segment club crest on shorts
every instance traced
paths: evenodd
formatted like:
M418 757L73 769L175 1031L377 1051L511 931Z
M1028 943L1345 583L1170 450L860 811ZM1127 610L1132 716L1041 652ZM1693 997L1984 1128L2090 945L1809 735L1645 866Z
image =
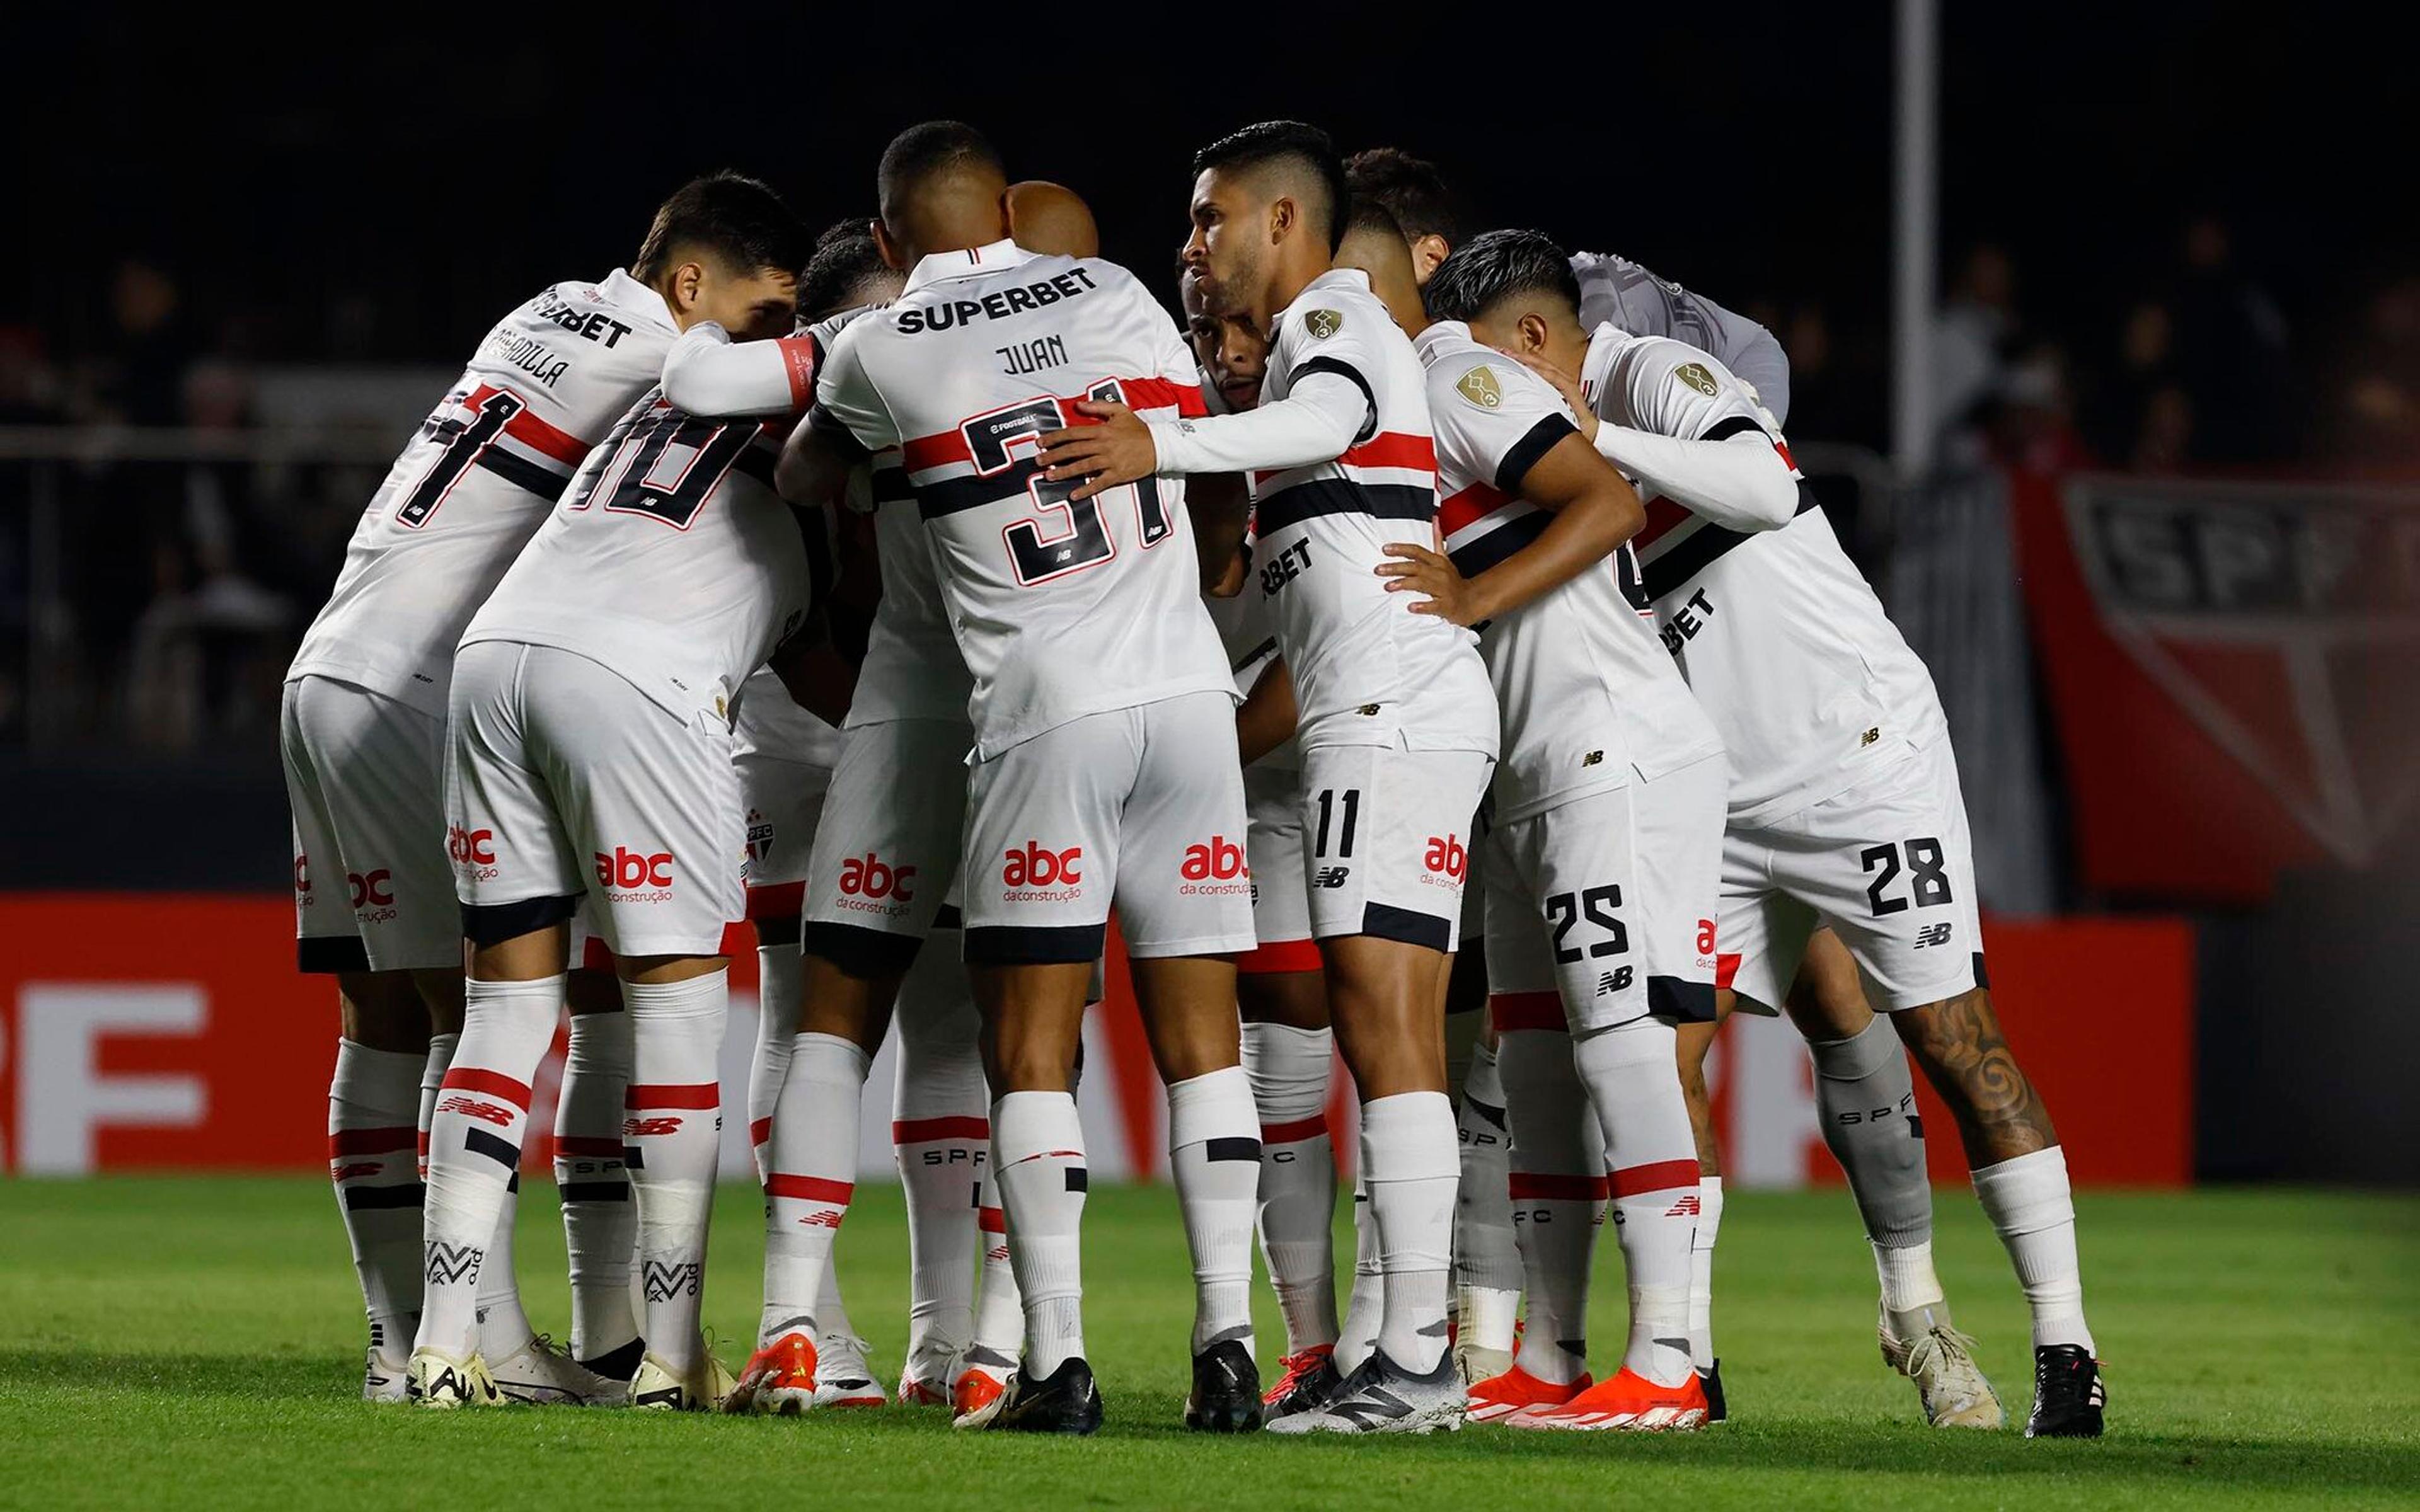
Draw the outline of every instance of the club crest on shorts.
M1495 409L1500 407L1502 400L1501 385L1490 368L1483 364L1472 367L1456 384L1457 391L1468 401L1484 409Z
M1676 369L1673 375L1676 378L1708 397L1714 397L1717 392L1717 385L1708 369L1701 364L1695 363L1687 363Z
M746 842L746 860L751 863L762 863L768 858L775 840L775 825L759 810L752 809L747 815Z
M1325 339L1333 335L1342 328L1342 316L1340 312L1325 309L1316 309L1307 313L1305 319L1305 328L1313 339Z

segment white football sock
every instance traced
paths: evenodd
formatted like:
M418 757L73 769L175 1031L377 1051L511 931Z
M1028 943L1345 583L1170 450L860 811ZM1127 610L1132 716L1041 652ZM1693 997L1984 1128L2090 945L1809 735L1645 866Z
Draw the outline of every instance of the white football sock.
M1073 1095L1060 1092L1016 1091L1001 1096L993 1107L995 1169L1013 1242L1009 1249L1026 1316L1025 1369L1035 1380L1045 1379L1067 1358L1082 1354L1080 1229L1088 1181L1082 1129Z
M760 1186L770 1171L768 1143L773 1114L780 1096L802 1008L803 957L797 943L760 946L757 950L760 975L757 1034L752 1057L748 1097L749 1140Z
M1264 1261L1284 1319L1289 1356L1337 1340L1332 1228L1337 1187L1333 1145L1326 1112L1334 1053L1332 1029L1310 1030L1267 1022L1242 1025L1242 1062L1250 1083L1260 1126L1261 1158L1258 1178L1258 1225Z
M629 1286L636 1249L637 1214L624 1156L622 1127L632 1064L631 1020L626 1011L574 1013L556 1107L554 1165L566 1243L572 1310L571 1344L576 1360L593 1363L626 1348L640 1336Z
M521 1173L516 1170L508 1180L499 1212L495 1236L480 1273L476 1304L480 1353L491 1363L505 1361L527 1345L535 1331L522 1307L518 1292L515 1242Z
M2053 1146L1973 1171L1972 1181L1984 1211L2010 1255L2032 1313L2032 1332L2036 1348L2071 1343L2092 1352L2096 1348L2085 1319L2071 1183L2062 1148Z
M421 1302L424 1188L416 1168L418 1090L427 1054L380 1051L341 1038L329 1089L328 1129L331 1177L349 1242L374 1341L399 1361L405 1351Z
M625 1097L627 1158L637 1202L640 1272L645 1294L644 1335L648 1350L676 1376L693 1371L705 1350L699 1320L721 1125L718 1065L728 1013L726 971L720 967L693 978L667 983L622 983L633 1038L633 1077Z
M1520 1335L1516 1364L1528 1374L1548 1383L1568 1384L1587 1370L1587 1313L1595 1231L1607 1191L1601 1133L1573 1060L1571 1038L1562 1031L1523 1029L1501 1032L1496 1051L1512 1137L1510 1196L1526 1281L1528 1322Z
M1371 1211L1366 1169L1357 1170L1354 1186L1353 1210L1356 1246L1353 1281L1332 1357L1339 1372L1349 1377L1374 1348L1384 1307L1384 1288L1380 1267L1376 1227Z
M870 1057L853 1041L830 1034L797 1034L772 1123L771 1173L767 1176L766 1262L759 1345L794 1331L814 1334L824 1321L816 1316L833 1244L852 1200L858 1159L860 1112Z
M1254 1214L1261 1170L1262 1147L1249 1078L1239 1065L1171 1084L1167 1087L1169 1155L1193 1264L1198 1302L1191 1347L1196 1353L1223 1339L1240 1339L1248 1354L1253 1347L1249 1298Z
M1699 1175L1699 1213L1691 1247L1691 1276L1687 1320L1693 1366L1701 1374L1713 1370L1717 1361L1711 1320L1713 1291L1713 1264L1724 1206L1723 1179L1718 1175Z
M977 1213L983 1250L978 1305L967 1362L1002 1369L1014 1365L1021 1354L1024 1327L1023 1308L1007 1242L1005 1219L997 1184L987 1173L978 1184Z
M990 1151L989 1094L981 1060L977 1017L954 931L936 930L902 983L893 1016L899 1037L892 1105L892 1140L906 1203L911 1274L908 1370L939 1372L972 1340L975 1277L985 1239L978 1227L980 1172Z
M1699 1171L1694 1135L1677 1069L1675 1031L1669 1023L1645 1018L1574 1040L1573 1057L1603 1131L1619 1240L1629 1279L1630 1326L1624 1366L1659 1385L1677 1386L1687 1382L1694 1367L1688 1328L1693 1234L1700 1213Z
M1384 1302L1376 1345L1398 1365L1418 1375L1434 1369L1447 1346L1446 1309L1460 1161L1452 1104L1443 1092L1411 1092L1378 1098L1363 1104L1360 1149L1377 1233Z
M436 1097L430 1120L424 1241L424 1305L417 1344L462 1360L476 1349L483 1276L508 1205L508 1185L517 1178L532 1086L564 1009L565 979L561 974L528 981L469 981L466 994L466 1024Z
M1475 1046L1462 1089L1457 1122L1461 1176L1454 1227L1454 1283L1457 1289L1458 1326L1468 1345L1509 1353L1514 1346L1513 1321L1523 1284L1522 1262L1512 1219L1508 1180L1511 1147L1497 1051L1482 1042Z

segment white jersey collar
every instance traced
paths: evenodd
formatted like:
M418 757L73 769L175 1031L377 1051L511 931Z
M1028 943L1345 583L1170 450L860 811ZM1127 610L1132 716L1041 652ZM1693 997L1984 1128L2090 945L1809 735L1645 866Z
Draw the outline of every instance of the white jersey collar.
M1592 334L1579 378L1582 392L1592 407L1596 405L1614 363L1621 350L1631 340L1628 334L1610 322L1603 322Z
M657 290L632 277L625 270L616 268L598 285L599 291L615 306L630 310L650 322L659 324L667 331L676 331L677 327L667 303Z
M1439 348L1453 341L1476 344L1466 323L1458 321L1441 320L1432 322L1412 338L1417 352L1424 363L1434 360Z
M1293 301L1277 314L1272 322L1272 335L1295 310L1323 291L1344 288L1366 298L1375 298L1364 270L1351 268L1333 268L1309 282Z
M921 258L904 285L903 294L912 293L928 285L947 279L971 276L1033 260L1034 255L1016 245L1012 239L1003 239L978 247L932 254Z

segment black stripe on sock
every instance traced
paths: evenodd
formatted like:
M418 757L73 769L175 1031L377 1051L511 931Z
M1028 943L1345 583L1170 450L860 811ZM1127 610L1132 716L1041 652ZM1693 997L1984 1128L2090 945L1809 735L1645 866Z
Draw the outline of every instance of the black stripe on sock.
M506 1190L508 1194L517 1196L520 1189L520 1174L517 1167L508 1180Z
M425 1203L425 1186L417 1181L377 1186L349 1186L343 1189L343 1201L347 1211L372 1211L422 1207Z
M637 1147L626 1145L623 1149L623 1162L627 1171L635 1171L642 1168L644 1163L641 1149Z
M463 1145L466 1151L486 1155L517 1176L520 1159L520 1148L480 1128L473 1128L465 1132Z
M1087 1168L1079 1166L1068 1167L1065 1173L1065 1190L1069 1192L1081 1193L1089 1191L1089 1177Z
M1205 1159L1210 1162L1247 1161L1257 1164L1262 1156L1262 1143L1258 1138L1243 1137L1218 1137L1206 1140L1203 1145Z
M559 1200L565 1203L586 1202L627 1202L630 1200L630 1187L628 1181L573 1181L559 1184Z

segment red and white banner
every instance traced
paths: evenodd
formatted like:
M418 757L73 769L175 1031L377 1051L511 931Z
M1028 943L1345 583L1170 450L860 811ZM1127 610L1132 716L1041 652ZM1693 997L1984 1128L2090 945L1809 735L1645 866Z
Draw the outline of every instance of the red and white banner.
M40 1176L145 1169L324 1169L326 1089L338 1022L333 981L294 972L290 903L274 896L0 894L0 1172ZM2078 1181L2178 1185L2191 1179L2193 943L2189 926L2165 919L2077 919L1986 926L1987 957L2007 1034L2054 1113ZM1739 1186L1791 1187L1839 1179L1817 1134L1808 1057L1787 1023L1741 1017L1727 1029L1711 1071L1730 1181ZM1080 1095L1093 1171L1106 1181L1164 1173L1164 1104L1121 964L1112 967L1110 998L1087 1022L1087 1071ZM742 1111L755 1021L755 962L744 953L733 959L731 1025L723 1054L725 1173L748 1174ZM874 1070L861 1145L869 1180L890 1176L890 1052ZM1920 1091L1936 1180L1957 1180L1964 1171L1954 1125L1926 1089ZM544 1072L532 1126L549 1130L559 1057ZM1339 1077L1340 1151L1349 1162L1351 1123ZM531 1139L529 1158L543 1169L549 1140Z

